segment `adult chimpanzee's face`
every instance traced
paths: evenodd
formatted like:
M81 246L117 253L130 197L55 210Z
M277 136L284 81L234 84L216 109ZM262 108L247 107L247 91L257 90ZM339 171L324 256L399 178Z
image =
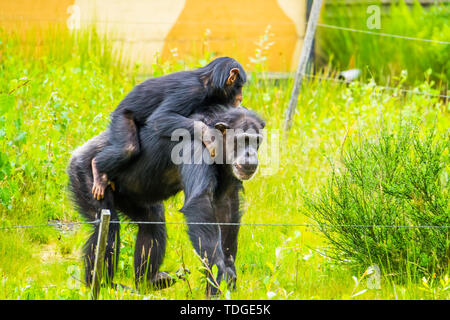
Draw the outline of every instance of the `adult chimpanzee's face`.
M226 164L230 165L233 175L240 180L247 180L253 177L258 167L258 156L257 152L263 138L262 134L260 132L261 128L248 128L247 130L239 129L223 129L228 126L223 123L219 123L215 127L222 131L224 139L224 151Z
M251 178L255 173L257 169L258 165L258 158L257 151L262 140L262 135L254 130L249 129L245 132L236 131L233 140L234 154L234 158L231 164L233 173L238 180L247 180Z

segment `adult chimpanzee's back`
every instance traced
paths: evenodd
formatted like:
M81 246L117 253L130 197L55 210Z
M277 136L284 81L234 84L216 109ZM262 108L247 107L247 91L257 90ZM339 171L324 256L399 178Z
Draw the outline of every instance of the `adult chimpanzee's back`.
M210 111L190 118L204 122L211 128L217 128L222 140L226 161L222 164L208 162L194 163L174 163L171 158L171 151L177 142L158 135L149 126L144 126L140 133L142 152L117 174L115 182L116 190L107 189L104 199L99 201L92 198L89 189L92 181L91 162L98 152L108 144L105 133L89 141L82 147L76 150L71 159L69 170L70 182L75 201L84 217L91 221L97 218L101 209L110 209L113 221L119 219L118 210L131 220L149 222L149 224L139 224L134 256L135 266L136 286L140 289L148 285L161 288L171 284L172 278L159 270L166 249L166 233L163 200L183 190L186 198L182 210L189 225L188 231L191 242L199 256L207 259L207 265L210 269L215 264L218 269L217 280L208 275L213 283L225 278L234 284L236 277L235 262L237 250L237 236L239 228L240 215L239 193L242 188L242 180L248 179L255 173L257 165L257 156L256 152L262 137L260 132L264 126L264 122L254 113L241 107L230 109L216 106ZM120 246L119 224L113 223L109 228L107 251L105 258L111 280L117 263ZM89 285L92 280L92 273L98 225L84 247L86 274L86 281ZM217 290L208 284L207 291L214 294ZM242 129L234 138L232 129ZM216 225L217 222L236 223L231 225ZM248 141L239 147L239 139ZM252 138L256 138L256 144L248 143ZM202 143L197 145L204 150Z
M109 129L108 139L110 143L98 153L93 162L94 178L94 186L92 191L97 199L102 198L109 179L113 180L123 164L124 165L140 152L139 129L147 123L160 136L170 137L174 129L183 128L193 133L194 127L194 121L188 117L197 112L203 112L206 107L216 104L235 106L239 105L242 99L242 87L246 80L246 74L240 63L230 57L222 57L214 60L207 65L196 70L178 72L160 77L149 79L138 85L123 99L112 114ZM214 153L214 143L205 138L204 144ZM207 126L203 126L204 131L208 130Z

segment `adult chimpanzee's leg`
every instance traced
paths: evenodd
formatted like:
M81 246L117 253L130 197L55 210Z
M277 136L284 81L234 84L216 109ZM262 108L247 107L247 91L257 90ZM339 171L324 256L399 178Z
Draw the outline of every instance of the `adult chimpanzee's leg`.
M196 251L206 264L209 270L207 274L212 283L219 284L225 275L232 276L227 274L222 246L221 232L219 226L215 224L217 221L214 209L213 198L213 194L216 182L214 173L212 168L206 164L195 165L189 164L181 166L181 173L185 190L185 203L181 210L185 215L189 226L188 231L190 239ZM216 295L218 289L207 282L207 295ZM217 265L218 271L217 277L215 280L210 271L213 265Z
M222 247L224 255L226 270L227 274L232 276L227 280L232 284L233 288L236 288L236 275L235 260L237 252L238 236L240 219L241 217L239 207L239 189L235 188L231 194L227 195L222 199L216 203L216 215L219 222L230 223L230 225L220 225L222 240Z
M167 272L158 272L165 253L167 234L165 224L140 224L139 227L136 241L134 259L136 288L140 290L148 287L158 289L162 289L173 284L174 282ZM164 207L162 203L158 203L146 209L133 209L136 210L141 210L141 220L151 222L165 222L164 211Z
M94 266L95 257L95 253L98 235L98 231L99 227L100 226L96 225L93 232L86 243L85 244L83 248L83 255L85 270L85 281L87 286L89 287L92 285Z
M120 248L120 225L117 223L110 223L109 228L105 253L104 260L105 258L105 267L108 269L106 281L112 284L114 273L118 263ZM99 226L96 225L93 233L87 242L84 247L85 275L86 283L89 287L92 283L95 257ZM97 217L100 217L101 209L106 209L110 210L111 216L111 221L119 221L118 215L115 209L113 199L112 189L107 189L103 200L99 201L99 208Z
M109 209L111 214L106 247L105 254L105 260L108 272L108 282L112 284L114 273L117 268L119 259L120 249L120 224L115 222L119 222L119 218L116 210L114 205L113 196L113 190L110 188L108 188L105 193L105 197L103 203L105 209Z

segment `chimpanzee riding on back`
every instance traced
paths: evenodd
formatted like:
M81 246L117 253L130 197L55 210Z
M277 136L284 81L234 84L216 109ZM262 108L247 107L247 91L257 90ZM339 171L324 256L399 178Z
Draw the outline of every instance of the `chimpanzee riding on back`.
M195 113L201 112L208 106L219 104L227 106L239 106L242 100L242 87L246 81L246 74L240 63L230 57L222 57L214 60L204 67L190 71L183 71L149 79L138 85L124 98L112 113L108 133L108 145L101 150L92 161L93 181L92 193L95 199L99 200L103 198L105 190L109 183L114 190L114 180L119 170L140 152L139 130L147 123L160 137L170 137L173 131L180 128L188 130L193 134L195 121L187 117ZM200 122L204 144L214 158L216 145L212 138L213 134L205 124Z

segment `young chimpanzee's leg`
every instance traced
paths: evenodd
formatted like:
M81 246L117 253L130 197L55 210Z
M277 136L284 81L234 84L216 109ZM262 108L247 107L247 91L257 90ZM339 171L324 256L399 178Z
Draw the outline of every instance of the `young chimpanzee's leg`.
M110 184L114 191L114 184L109 181L109 177L113 177L119 168L133 157L138 154L140 149L139 145L138 130L132 113L128 111L117 114L113 114L109 130L109 142L107 146L100 151L92 161L92 168L94 180L92 191L94 198L98 200L103 199L106 187Z
M113 191L115 191L115 186L114 182L108 180L107 174L105 173L100 173L96 165L95 158L93 158L91 162L93 179L92 193L95 199L99 200L103 199L107 186L110 185Z

